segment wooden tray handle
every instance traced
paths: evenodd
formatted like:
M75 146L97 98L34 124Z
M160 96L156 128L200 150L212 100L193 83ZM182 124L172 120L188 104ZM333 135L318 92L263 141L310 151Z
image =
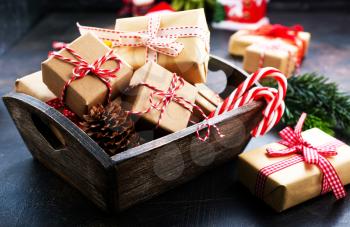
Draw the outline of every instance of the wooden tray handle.
M33 156L50 169L65 179L75 187L81 191L99 206L103 208L114 206L108 199L103 197L112 194L113 186L115 182L110 182L115 173L113 162L103 150L87 135L73 123L56 110L45 103L38 100L30 96L20 93L10 93L2 98L9 111L23 139ZM58 131L62 138L57 137L51 128L53 128Z
M229 96L233 90L235 88L246 79L249 75L248 73L247 73L243 70L221 58L213 55L211 55L210 58L209 65L208 67L210 71L218 71L222 70L225 74L227 79L227 83L226 87L223 92L219 93L221 97L225 98Z

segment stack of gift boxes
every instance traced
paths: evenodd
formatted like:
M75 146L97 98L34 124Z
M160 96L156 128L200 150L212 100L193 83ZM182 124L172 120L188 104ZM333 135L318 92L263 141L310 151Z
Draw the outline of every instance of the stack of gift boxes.
M129 115L135 116L155 128L160 128L169 133L175 132L186 128L190 122L198 122L213 111L224 101L205 85L207 75L209 56L209 32L203 10L191 10L152 17L136 17L117 20L115 30L78 26L82 35L58 52L51 53L48 59L42 63L41 71L26 76L16 81L16 91L28 94L50 104L62 104L53 106L68 116L74 115L79 119L76 123L79 127L89 125L83 119L93 122L106 121L106 125L120 130L119 122L129 130L131 128L123 113L120 118L111 112L115 109L120 113L120 108L109 108L105 111L100 110L115 99L122 100L124 111ZM293 132L289 129L285 143L273 144L239 155L239 175L241 182L275 209L281 211L335 188L342 189L340 182L348 184L350 180L346 173L349 169L349 147L316 129L300 134L300 129ZM276 67L289 77L307 52L310 34L296 29L292 29L294 40L266 35L274 29L285 29L278 26L269 25L256 31L239 31L230 38L229 51L235 55L244 55L243 68L250 72L267 65ZM322 178L323 168L315 168L319 163L312 160L306 161L305 155L309 152L322 152L326 149L332 149L326 154L333 156L327 169L332 169L329 165L333 164L340 177L339 182L334 174L327 178ZM127 149L128 147L117 142L119 137L112 132L111 136L117 147ZM103 139L103 133L93 132L94 128L90 128L87 135L98 134L94 139ZM61 139L60 132L51 126L53 132ZM336 193L339 198L344 196L344 190ZM333 147L323 146L327 141L333 143ZM112 116L112 124L105 116ZM266 148L274 149L274 152L266 152ZM105 147L114 147L107 141ZM112 155L122 150L112 152Z
M55 99L62 101L61 109L66 108L73 112L82 121L93 107L101 104L105 106L116 98L121 98L123 102L123 107L128 114L135 116L134 119L149 123L154 128L160 128L169 133L178 131L187 127L190 122L197 122L201 120L221 103L222 99L205 85L209 58L209 32L204 11L201 9L174 13L152 17L138 17L118 19L116 23L115 31L124 31L112 33L112 39L105 39L103 35L108 34L111 30L79 26L81 36L57 52L51 52L47 60L42 63L40 71L17 80L16 85L16 91L28 94L48 103ZM169 31L178 36L177 38L164 37L165 32ZM120 43L120 38L124 38L125 45ZM171 48L165 48L168 44Z
M302 61L307 53L311 37L310 33L303 31L303 27L299 25L288 27L278 24L271 25L269 24L261 27L255 30L241 30L233 34L230 38L228 48L229 53L235 56L243 56L243 68L248 72L253 72L260 68L270 66L279 69L282 73L288 77L292 76L295 71L299 68Z

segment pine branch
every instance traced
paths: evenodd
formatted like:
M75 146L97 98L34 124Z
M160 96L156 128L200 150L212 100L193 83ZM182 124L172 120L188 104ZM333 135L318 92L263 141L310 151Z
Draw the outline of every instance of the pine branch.
M350 124L350 96L339 91L338 87L336 83L330 82L324 76L313 73L308 73L288 79L288 88L285 102L286 104L286 111L281 121L285 125L295 125L302 112L308 113L308 117L303 128L305 129L317 127L325 131L330 134L334 134L334 130L339 130L346 134L350 132L349 128ZM265 85L272 85L268 81Z

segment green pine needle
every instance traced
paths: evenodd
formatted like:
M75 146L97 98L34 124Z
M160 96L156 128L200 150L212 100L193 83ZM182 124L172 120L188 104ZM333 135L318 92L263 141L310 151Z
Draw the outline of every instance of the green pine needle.
M334 82L329 82L327 78L321 75L317 75L316 73L307 73L299 76L292 77L288 79L288 86L287 95L285 100L286 106L286 111L281 120L282 124L287 125L294 126L299 118L302 112L308 113L308 116L304 125L304 130L315 127L319 128L333 136L335 130L340 131L344 134L348 134L350 131L349 127L350 125L350 96L339 91L338 86ZM269 86L272 82L265 82L262 84Z

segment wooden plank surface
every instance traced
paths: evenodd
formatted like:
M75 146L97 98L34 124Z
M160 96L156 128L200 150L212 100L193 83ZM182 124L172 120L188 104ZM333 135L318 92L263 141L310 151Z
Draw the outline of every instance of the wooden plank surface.
M322 196L281 214L276 214L261 202L253 197L236 181L235 164L232 162L218 168L182 186L149 201L132 208L118 215L108 216L103 213L77 191L64 182L37 162L33 160L20 137L3 104L0 105L0 226L96 226L113 225L128 226L132 225L153 226L207 226L282 225L286 226L305 225L334 225L345 226L350 224L350 202L348 198L339 203L335 203L331 195ZM289 24L301 23L313 34L309 55L304 62L302 71L319 71L329 76L332 81L338 82L343 91L350 92L349 67L350 69L350 15L343 13L324 13L274 13L270 16L273 22ZM49 14L16 45L0 58L0 94L3 95L12 89L16 77L39 70L40 62L45 59L52 40L70 41L78 34L74 24L77 20L83 24L102 26L112 26L115 14L67 13ZM231 33L223 31L214 31L212 35L212 53L240 65L241 59L234 59L227 54L227 40ZM223 88L224 76L219 73L208 80L210 84L217 92ZM253 139L248 147L254 147L275 140L275 134L271 133L264 137Z

